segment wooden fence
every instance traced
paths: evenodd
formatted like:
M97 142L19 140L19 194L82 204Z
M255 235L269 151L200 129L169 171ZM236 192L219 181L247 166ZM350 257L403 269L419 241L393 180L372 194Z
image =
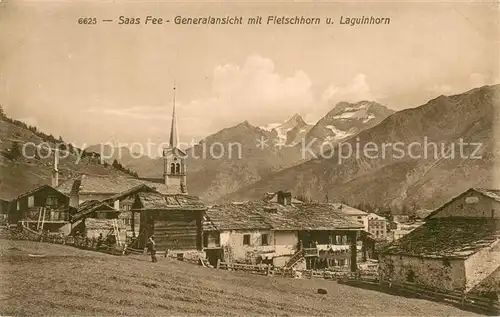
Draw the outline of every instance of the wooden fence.
M299 277L312 279L313 278L334 279L332 280L345 279L353 279L357 277L359 273L346 271L331 271L309 270L298 271L291 268L272 268L267 265L256 265L236 263L226 262L219 262L216 268L235 271L245 271L253 274L274 276L292 278Z
M94 238L67 236L63 236L59 234L43 233L37 232L25 226L19 226L14 229L6 230L2 233L3 237L12 240L25 240L58 244L63 244L72 246L83 249L105 252L116 255L124 254L126 250L122 247L114 246L109 246L103 243L98 246L98 240Z
M349 280L343 280L339 282L349 285L372 289L400 295L405 295L435 301L449 303L460 308L470 310L496 314L500 313L500 305L498 299L490 298L476 294L470 294L459 291L450 291L426 286L413 283L395 283L383 282L364 277L358 277L360 278Z

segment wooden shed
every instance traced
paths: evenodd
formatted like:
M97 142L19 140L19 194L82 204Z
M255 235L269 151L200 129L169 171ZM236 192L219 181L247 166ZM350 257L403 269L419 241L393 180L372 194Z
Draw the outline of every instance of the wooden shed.
M141 192L136 195L135 201L132 207L132 211L140 213L139 247L144 248L149 237L154 235L158 251L171 250L202 250L202 224L203 218L206 208L198 197L185 195L181 194L164 196L156 192Z

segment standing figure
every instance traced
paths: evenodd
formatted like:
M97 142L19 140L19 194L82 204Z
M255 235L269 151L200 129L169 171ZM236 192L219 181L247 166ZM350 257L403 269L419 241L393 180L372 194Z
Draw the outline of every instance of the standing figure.
M151 256L151 261L153 262L157 262L156 253L156 244L153 236L151 236L148 241L148 245L147 246Z

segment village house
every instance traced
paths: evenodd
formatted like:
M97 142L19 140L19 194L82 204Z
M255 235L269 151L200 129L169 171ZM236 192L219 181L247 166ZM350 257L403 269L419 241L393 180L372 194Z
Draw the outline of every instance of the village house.
M209 261L212 265L216 264L218 259L230 262L236 262L255 261L261 254L274 252L274 239L271 225L269 225L261 215L250 212L244 207L244 203L234 205L227 205L212 207L207 210L203 226L203 246Z
M338 211L351 220L359 223L363 225L365 231L369 231L369 227L368 218L369 213L347 205L342 203L331 203L331 205L335 207Z
M132 206L132 212L139 213L140 219L139 224L133 223L133 226L139 225L139 233L137 247L142 248L146 246L148 238L153 235L155 239L158 250L162 251L171 250L185 251L196 250L202 250L202 228L203 218L206 208L197 196L189 196L184 194L170 195L166 197L159 193L151 192L141 192L136 195L134 203Z
M219 235L219 242L223 255L236 253L237 257L223 259L227 261L245 260L254 262L256 258L265 260L272 259L275 266L292 266L299 265L309 268L344 267L353 270L357 268L358 254L357 241L366 238L363 225L356 221L351 221L337 211L335 207L330 204L321 204L303 203L293 204L289 193L283 192L277 192L279 203L262 200L216 206L211 207L207 212L210 228L216 228L205 232L205 236L210 240L210 235ZM361 256L366 258L366 248L362 247Z
M425 223L408 234L395 241L382 251L380 258L380 274L382 280L396 282L412 282L432 287L469 292L499 268L500 264L500 190L471 188L448 202L428 215Z
M393 240L397 240L411 232L417 228L423 225L425 222L421 220L409 221L409 220L404 222L402 221L393 221L394 225L394 230L392 230L393 236Z
M51 232L56 232L61 231L68 235L71 229L69 222L70 214L75 211L69 205L69 197L48 184L37 187L22 194L11 201L10 206L9 221L12 223L22 222L25 226L35 230L47 230Z
M387 237L388 229L388 220L385 218L374 213L369 213L367 217L368 227L367 231L372 235L374 239L379 241L383 241L387 240L388 236Z
M93 175L84 174L74 179L63 182L57 189L66 195L70 197L70 203L72 207L77 207L82 203L88 200L97 200L101 201L112 198L123 193L139 187L143 185L147 186L159 192L164 195L178 193L178 190L174 188L169 188L167 185L159 183L154 183L136 178L123 176Z
M112 233L119 236L119 242L126 242L126 227L123 221L118 220L118 216L120 211L105 203L97 200L89 200L82 203L76 213L70 218L73 224L72 233L76 235L82 234L88 238L97 238L101 235L105 237L113 230L117 231Z

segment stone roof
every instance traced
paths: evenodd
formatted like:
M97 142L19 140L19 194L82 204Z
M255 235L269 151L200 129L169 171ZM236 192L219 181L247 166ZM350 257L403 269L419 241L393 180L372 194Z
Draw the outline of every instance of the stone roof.
M265 194L263 199L265 202L274 203L278 203L278 193L280 192L269 192ZM291 199L291 203L296 204L300 204L304 202L300 200L293 197Z
M19 195L16 199L19 199L33 194L37 192L45 189L49 189L61 195L62 196L66 196L67 198L67 195L61 191L49 185L45 184L45 185L38 186L34 188Z
M366 212L353 207L347 205L342 203L329 203L334 207L341 213L345 215L352 216L366 216L369 214Z
M500 190L496 189L475 188L471 188L466 191L454 197L450 200L430 213L424 218L426 219L430 219L436 214L444 208L453 202L457 199L468 193L472 191L474 191L485 196L490 198L496 201L500 202Z
M205 212L212 225L220 231L227 230L241 230L245 229L249 230L258 229L270 229L273 227L265 221L267 220L259 214L247 209L247 204L243 204L241 205L233 205L217 206L210 208Z
M125 224L121 221L116 221L116 219L104 219L86 218L85 221L85 225L86 229L95 230L109 230L113 228L113 224L115 220L118 227L118 229L125 230L126 228Z
M112 203L117 200L121 200L126 197L142 191L143 192L158 192L153 188L151 187L146 184L140 184L138 185L130 188L113 196L106 199L104 200L108 203Z
M206 208L200 199L196 196L191 196L179 194L175 195L169 195L165 196L157 192L141 192L137 194L139 206L134 206L134 209L149 210L177 209L187 210L188 209L199 210L203 210Z
M105 203L98 200L89 200L80 204L77 211L75 215L72 216L72 221L74 222L95 211L112 211L119 212L116 210L111 206Z
M500 190L496 189L475 188L474 188L473 188L474 190L499 202L500 202Z
M415 229L408 234L390 244L382 250L382 253L400 255L406 255L420 257L449 258L466 258L487 246L500 239L500 221L486 218L439 218L428 220L425 224Z
M81 175L79 178L66 181L57 187L57 189L65 194L71 194L72 190L79 189L79 193L84 194L104 194L115 195L120 194L141 185L146 185L164 195L177 193L176 189L169 189L165 184L155 183L131 177L117 176Z
M208 216L206 213L203 217L203 221L202 226L204 232L209 232L218 231L217 227L215 225L212 221ZM208 211L207 212L208 214Z
M255 201L212 206L207 212L208 216L219 230L242 229L258 229L271 228L274 230L330 230L345 229L358 230L364 227L363 225L350 220L343 215L333 206L329 204L318 204L308 203L285 205L275 203L271 203L263 201Z

